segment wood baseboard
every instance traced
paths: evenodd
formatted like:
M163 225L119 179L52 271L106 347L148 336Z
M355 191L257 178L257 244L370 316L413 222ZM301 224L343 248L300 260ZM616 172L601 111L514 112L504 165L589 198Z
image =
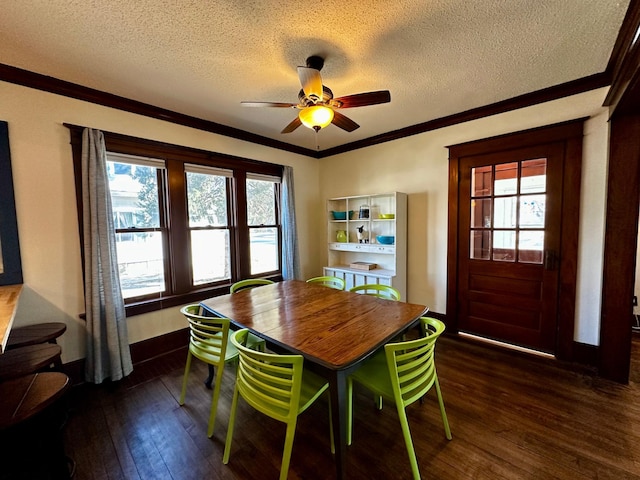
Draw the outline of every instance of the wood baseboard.
M130 345L131 356L134 367L142 363L161 356L178 349L185 348L189 340L189 329L185 328L172 332L139 342ZM84 383L85 358L63 364L62 371L70 377L72 385L78 385Z

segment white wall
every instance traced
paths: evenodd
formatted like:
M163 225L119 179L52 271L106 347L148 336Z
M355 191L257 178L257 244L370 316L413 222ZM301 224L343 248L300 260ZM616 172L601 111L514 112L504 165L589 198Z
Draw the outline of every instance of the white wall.
M408 194L408 264L407 269L408 301L427 305L435 312L446 313L447 255L448 151L446 146L589 116L585 126L581 204L579 268L575 341L598 344L601 287L608 138L607 111L602 105L606 92L604 88L598 90L421 134L323 159L321 165L321 194L324 199L341 196L400 191Z
M78 316L84 309L82 279L73 169L69 131L62 123L69 123L144 138L234 155L293 167L297 213L303 276L308 277L322 271L321 249L314 240L321 215L318 160L201 131L7 83L0 81L0 119L8 122L24 283L14 326L49 321L67 322L68 330L60 339L64 363L84 357L84 322ZM184 317L175 308L128 318L130 343L150 338L185 327Z

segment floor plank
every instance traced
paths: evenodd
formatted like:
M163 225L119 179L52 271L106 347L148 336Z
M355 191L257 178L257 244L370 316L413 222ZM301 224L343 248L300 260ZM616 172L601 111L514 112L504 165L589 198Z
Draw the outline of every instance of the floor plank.
M538 360L445 336L437 343L436 363L454 440L446 441L434 391L407 410L422 476L426 479L640 479L640 371L640 362L633 361L630 385L620 385L583 373L576 373L550 361ZM212 393L201 383L206 375L206 366L194 360L184 407L178 405L186 351L176 351L152 362L136 366L133 375L115 385L73 387L70 399L71 411L65 434L67 452L77 463L76 479L273 479L278 478L285 430L283 425L258 413L242 401L239 407L230 464L221 464L234 380L233 368L226 368L213 439L205 437ZM411 473L395 406L388 402L382 411L375 410L370 393L356 386L354 405L354 442L347 454L347 472L352 479L411 479ZM333 459L329 447L329 426L327 402L317 402L299 418L289 479L335 479ZM634 353L640 358L640 336L634 334Z

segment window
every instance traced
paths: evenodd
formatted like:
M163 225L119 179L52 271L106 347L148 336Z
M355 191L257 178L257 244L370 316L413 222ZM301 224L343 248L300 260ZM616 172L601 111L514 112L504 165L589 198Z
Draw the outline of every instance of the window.
M256 275L279 270L279 226L277 220L276 202L279 197L279 188L280 178L268 177L248 173L246 182L247 202L247 221L249 230L251 267L251 274Z
M282 166L104 132L107 153L108 173L116 237L119 273L128 316L186 303L225 293L233 282L249 277L264 277L281 280L280 186ZM80 168L82 127L71 127L79 218L82 224L82 200Z
M231 237L228 205L228 179L234 175L232 171L194 165L185 165L187 196L192 274L192 282L194 286L231 279Z
M160 211L161 187L164 182L164 162L160 160L108 153L107 172L111 196L119 271L122 293L125 300L137 297L166 292L165 283L166 254L164 246L166 235L166 218Z

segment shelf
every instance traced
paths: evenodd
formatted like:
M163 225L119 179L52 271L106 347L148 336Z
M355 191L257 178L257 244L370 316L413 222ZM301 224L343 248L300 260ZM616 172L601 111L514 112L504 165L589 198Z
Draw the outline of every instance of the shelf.
M337 270L358 275L370 276L385 277L395 277L395 271L386 269L377 269L365 270L352 268L347 265L336 265L329 267L324 267L330 269Z
M401 292L402 298L406 299L406 261L407 195L398 191L380 194L360 195L327 199L327 264L324 268L325 275L333 275L343 278L349 287L367 283L375 283L393 286ZM377 264L378 268L371 270L351 269L349 265L356 262L367 262ZM354 211L353 216L344 220L334 220L332 211ZM395 236L394 245L377 243L377 236ZM337 241L338 230L346 233L346 242ZM369 214L368 218L358 218L361 210L368 210ZM380 214L393 214L395 218L380 218ZM358 230L363 226L363 232ZM361 244L358 240L365 240Z

